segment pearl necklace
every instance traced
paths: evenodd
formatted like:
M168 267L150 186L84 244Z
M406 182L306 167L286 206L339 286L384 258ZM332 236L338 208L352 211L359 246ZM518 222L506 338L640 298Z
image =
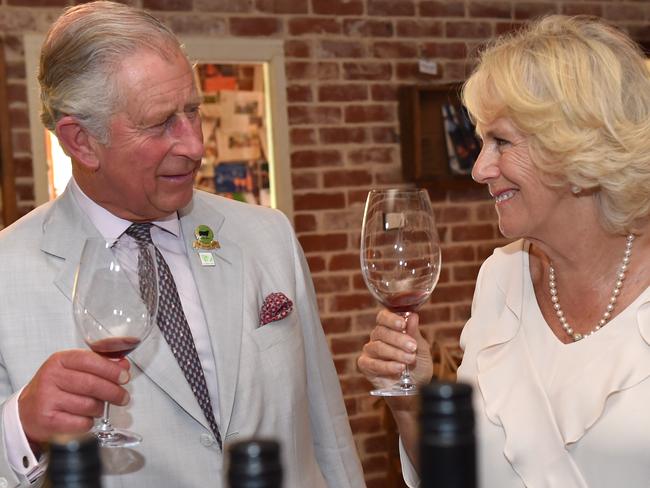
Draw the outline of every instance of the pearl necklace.
M631 232L626 239L626 248L622 262L617 271L617 279L612 293L605 311L598 323L591 331L583 335L574 331L566 319L560 305L556 285L556 272L551 262L549 266L549 288L554 310L564 330L574 341L578 341L600 330L608 321L614 308L621 290L630 259L632 244L635 237Z

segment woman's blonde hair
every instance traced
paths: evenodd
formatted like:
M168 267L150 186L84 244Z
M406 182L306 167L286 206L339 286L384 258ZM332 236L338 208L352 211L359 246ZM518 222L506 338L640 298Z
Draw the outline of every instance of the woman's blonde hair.
M481 53L478 66L463 86L463 101L478 125L484 125L502 116L510 118L517 127L529 136L531 158L550 185L575 185L594 194L599 204L604 227L612 232L629 232L650 214L650 75L640 48L621 31L597 19L583 16L571 17L552 15L532 23L519 32L497 39Z
M84 127L102 143L109 142L109 118L121 108L120 102L122 98L115 74L124 58L141 49L150 49L164 57L181 50L180 43L170 29L145 11L109 1L96 1L67 9L49 30L41 51L39 78L41 89L41 118L44 126L53 131L58 120L65 115L74 115Z

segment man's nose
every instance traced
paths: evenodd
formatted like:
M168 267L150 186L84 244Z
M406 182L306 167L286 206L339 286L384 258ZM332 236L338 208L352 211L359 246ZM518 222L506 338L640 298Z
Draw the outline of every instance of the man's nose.
M204 153L203 135L202 132L200 118L198 115L189 116L185 114L178 115L174 129L174 134L177 139L176 149L178 153L187 157L193 160L201 159Z

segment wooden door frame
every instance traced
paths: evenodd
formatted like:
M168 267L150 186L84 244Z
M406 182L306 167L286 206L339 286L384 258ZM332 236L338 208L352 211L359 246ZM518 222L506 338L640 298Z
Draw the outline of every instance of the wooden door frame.
M9 105L6 80L7 76L5 59L4 40L0 37L0 174L2 201L2 222L5 227L15 221L18 217L17 202L15 184L15 174L12 145L11 136L11 129L9 115Z

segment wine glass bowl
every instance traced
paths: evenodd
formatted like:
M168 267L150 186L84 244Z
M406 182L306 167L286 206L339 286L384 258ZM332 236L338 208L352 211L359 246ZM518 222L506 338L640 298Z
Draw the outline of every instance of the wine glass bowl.
M154 247L150 244L139 244L132 240L122 239L112 244L99 239L88 239L85 243L75 278L73 293L73 315L78 330L87 346L96 353L113 360L121 359L134 350L148 335L155 324L158 305L158 278ZM106 403L103 417L93 430L103 447L124 447L136 445L142 441L138 434L113 427L108 418L108 403Z
M363 220L360 251L362 276L370 292L376 300L392 312L402 315L405 319L428 300L437 283L440 274L441 258L440 243L436 229L434 217L427 190L389 189L387 190L371 190L367 197ZM375 390L370 393L377 396L398 396L415 394L417 389L411 377L407 366L398 383L388 388Z

